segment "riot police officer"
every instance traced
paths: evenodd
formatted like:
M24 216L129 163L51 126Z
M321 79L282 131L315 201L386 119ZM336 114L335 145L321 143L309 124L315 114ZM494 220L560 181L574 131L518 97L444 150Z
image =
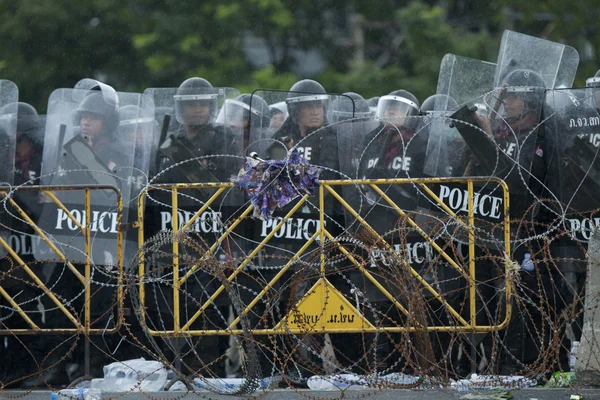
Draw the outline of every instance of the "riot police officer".
M190 158L220 155L231 153L234 140L231 131L222 126L215 123L219 110L219 95L212 85L206 79L194 77L186 80L180 85L174 97L176 121L181 124L181 128L176 134L169 137L161 146L160 150L169 160L163 160L160 170L163 171L176 163ZM179 183L183 181L204 182L227 181L232 172L223 158L204 158L197 163L202 171L201 176L190 177L191 164L181 165L160 177L159 182ZM184 146L189 152L184 155L177 156Z
M292 86L286 99L286 103L289 115L282 127L273 135L273 139L278 140L286 144L289 149L295 147L302 156L312 164L339 170L339 158L337 150L337 142L335 132L328 127L326 118L330 97L321 84L313 80L306 79L298 82ZM332 176L332 172L326 171L320 177L326 179Z
M287 117L286 113L285 113L280 109L276 107L270 107L271 117L269 124L269 128L274 132L281 128Z
M43 140L43 129L40 117L34 107L24 102L18 102L16 109L16 131L15 164L13 177L15 186L13 198L29 217L36 221L38 216L39 206L37 201L38 193L34 191L20 190L21 186L27 184L38 185L40 176ZM6 356L6 367L10 368L2 379L5 384L31 373L31 354L39 361L60 342L48 337L41 337L27 336L18 341L13 338L6 338L6 349L11 354ZM32 235L34 231L27 222L12 218L12 242L20 244L12 248L26 264L39 276L43 276L41 265L34 262L31 250L33 244ZM14 290L19 293L19 298L28 300L40 296L39 292L21 267L17 265L2 282L3 289L10 291ZM61 368L53 366L43 372L44 378L52 384L66 383L67 376ZM29 328L26 324L22 325L19 317L15 315L6 321L7 327L18 328ZM40 318L40 314L32 314L31 317L38 326L49 327L50 319ZM45 303L45 298L40 300L34 305L39 307ZM14 216L19 214L6 203ZM51 364L57 362L58 358L52 357ZM24 304L23 308L27 309L31 307ZM20 383L27 387L27 381ZM12 104L4 108L14 108Z
M529 221L535 220L540 225L540 205L535 201L541 198L546 175L546 146L543 126L539 125L545 88L544 79L534 71L523 69L516 69L507 74L499 87L488 97L490 109L484 116L478 111L474 123L479 125L493 140L482 138L482 133L472 137L466 124L457 123L456 126L470 148L466 150L468 163L464 175L496 176L505 180L509 187L511 211L511 219ZM536 344L541 338L532 336L532 332L547 334L534 327L542 318L537 307L526 304L514 305L520 309L513 312L511 321L505 335L507 348L500 352L500 373L505 374L517 373L524 364L532 363L537 359ZM476 265L478 281L498 282L503 273L500 266L480 262ZM538 291L535 273L522 271L522 284L517 289L522 296L535 297ZM536 225L525 224L511 224L511 239L518 240L537 235ZM537 254L540 250L535 241L531 241L524 245L516 246L512 256L518 260L523 260L526 253ZM547 274L549 270L538 263L541 282L546 286L552 278ZM479 288L482 299L494 298L493 286ZM453 115L462 120L461 113L467 108L462 108ZM495 316L498 310L492 309L490 315ZM486 325L493 321L481 321ZM490 249L493 255L496 249Z
M33 106L23 102L18 102L17 132L17 140L15 160L15 170L16 178L25 182L35 179L40 176L41 161L43 146L43 132L39 115Z
M225 107L222 108L217 121L228 125L233 134L234 146L243 150L247 153L251 151L249 148L255 141L265 139L268 135L268 130L271 120L271 112L268 105L258 94L242 94L231 100L226 100Z
M192 183L227 182L231 175L238 172L242 164L241 159L242 143L231 130L227 112L219 119L219 105L229 109L221 89L214 88L205 78L193 77L182 82L172 97L177 125L158 149L160 161L155 183ZM182 373L197 372L203 374L211 372L219 376L225 376L225 353L227 342L221 337L203 337L187 342L192 349L182 347L183 342L178 342L172 350L176 353L186 353L185 362L188 366ZM221 284L221 276L216 273L226 274L231 266L223 265L223 271L209 272L201 268L188 278L180 290L191 295L183 298L181 309L192 315L207 297L213 294ZM212 220L208 225L218 227L210 232L192 232L200 247L213 242L223 227L222 222L228 218L231 202L238 200L237 193L214 200L207 212ZM225 294L220 296L193 325L192 329L225 329L230 302ZM194 212L215 193L215 189L180 189L178 193L178 207L185 212ZM147 220L155 225L146 231L156 232L158 227L162 226L161 215L171 214L171 209L166 210L157 203L146 208ZM179 245L179 253L186 256L188 261L180 263L180 269L188 268L203 255L198 247ZM170 293L162 299L158 299L157 306L161 324L168 325L172 317L172 310L168 307ZM152 197L164 204L171 204L171 192L164 190L151 192ZM157 273L163 275L171 262L168 257L157 258L154 265ZM200 371L205 364L209 364L208 371ZM227 248L227 240L220 247ZM158 284L154 290L163 290ZM224 254L220 248L217 253Z
M364 136L363 144L358 150L358 179L389 179L421 176L427 139L418 129L420 121L420 104L413 94L405 90L397 90L379 99L376 115L379 124ZM411 243L417 239L412 231L403 227L403 220L395 209L390 206L374 191L367 186L362 189L360 213L371 227L390 245ZM355 288L365 295L365 314L381 326L400 325L404 323L403 318L390 300L358 271L350 273L350 279ZM372 370L384 370L394 364L399 367L397 361L400 356L394 344L397 335L383 332L377 335L368 335L364 339L364 351L370 354L366 358L366 367ZM377 267L378 280L392 295L405 304L409 283L402 280L404 265L393 266L380 264L380 260L372 259L370 253L363 256ZM380 185L379 187L403 210L407 212L413 211L417 204L416 192L411 185ZM374 237L375 242L366 245L381 248L386 246ZM356 226L360 231L356 234L366 233L362 227Z
M416 133L419 122L420 104L413 94L405 90L392 91L389 95L381 97L377 107L376 117L380 122L379 126L366 135L364 141L362 159L359 169L360 179L419 177L422 173L424 158L424 151L427 141L425 135ZM402 195L397 199L401 208L413 209L416 205L416 198L403 187L398 193Z

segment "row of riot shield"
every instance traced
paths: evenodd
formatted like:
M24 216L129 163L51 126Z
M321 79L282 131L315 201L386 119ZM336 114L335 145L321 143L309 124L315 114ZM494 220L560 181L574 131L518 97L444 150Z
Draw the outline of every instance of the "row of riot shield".
M0 186L11 186L13 183L13 176L12 172L14 164L14 159L16 140L16 119L13 117L17 114L18 88L13 82L6 80L0 80L0 156L3 161L2 167L0 170ZM11 219L7 212L6 208L2 207L0 211L0 236L7 241L10 234ZM0 256L4 256L6 252L5 248L0 248Z
M125 266L132 264L138 249L136 231L129 223L137 219L137 199L143 188L150 188L145 203L144 231L148 240L180 228L197 210L204 208L203 222L193 229L200 249L184 246L179 249L189 255L188 268L194 265L203 249L209 248L250 203L246 194L232 188L214 198L217 188L178 188L176 195L159 184L227 182L244 167L245 157L253 153L261 160L283 159L293 148L310 163L323 167L320 179L378 179L480 176L504 179L510 191L510 217L521 218L537 198L554 194L556 203L577 211L593 210L594 176L596 111L593 96L586 91L554 90L559 85L571 86L579 57L572 48L506 31L497 64L448 55L442 61L436 96L423 106L397 94L383 96L374 116L365 101L350 94L336 95L318 92L259 90L247 95L230 88L213 88L196 81L178 88L148 89L142 94L116 92L110 87L92 82L89 89L58 89L48 101L41 184L47 185L103 185L90 193L90 216L86 209L85 190L60 191L57 196L65 207L57 206L48 196L40 196L39 225L70 261L100 265L117 265L116 236L124 234ZM464 184L440 182L426 189L413 182L395 186L383 182L375 188L367 184L341 186L326 194L325 225L332 234L368 237L364 225L335 197L335 193L388 243L368 242L368 246L395 248L401 254L409 248L427 249L425 242L455 247L468 245L468 233L460 224L467 211L468 192ZM317 194L313 194L285 226L252 262L257 269L279 267L315 233L320 223ZM496 251L503 250L504 197L502 187L494 180L477 182L473 201L478 245ZM241 224L235 230L236 243L224 242L213 252L232 268L275 228L276 222L291 210L290 206L276 211L273 219ZM287 103L288 119L278 131L270 127L269 105ZM17 103L16 87L2 84L2 104ZM85 254L85 235L79 230L89 218L91 225L91 260ZM35 248L36 259L54 259L53 251L41 242ZM163 246L152 262L163 267L172 252ZM4 150L14 155L15 135L8 133ZM408 258L432 262L438 257L427 252ZM118 189L122 197L122 220L118 220L119 198L110 188ZM388 267L380 283L395 279ZM411 225L407 217L419 221L423 233ZM197 281L220 283L209 274ZM316 242L303 259L313 259ZM179 226L174 225L172 209L176 206ZM365 248L361 258L373 261ZM315 265L300 258L297 265ZM583 230L587 222L572 222ZM437 203L442 200L455 215Z

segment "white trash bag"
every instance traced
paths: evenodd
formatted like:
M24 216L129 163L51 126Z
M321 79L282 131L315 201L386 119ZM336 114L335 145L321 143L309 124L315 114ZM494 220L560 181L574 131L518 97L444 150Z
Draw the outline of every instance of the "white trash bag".
M140 358L126 361L112 363L103 367L104 376L101 385L103 391L117 393L128 392L134 390L144 392L154 392L163 390L167 382L167 371L162 363L158 361L151 361Z

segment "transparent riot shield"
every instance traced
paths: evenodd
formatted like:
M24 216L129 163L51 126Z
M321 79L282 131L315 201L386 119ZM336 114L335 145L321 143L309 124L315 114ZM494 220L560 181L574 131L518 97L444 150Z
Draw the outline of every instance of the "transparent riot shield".
M40 200L38 191L28 190L27 186L40 184L41 167L43 154L45 123L45 116L39 116L34 108L21 102L19 106L20 111L17 117L17 142L15 150L15 158L13 179L14 179L12 198L26 215L34 221L38 220L40 212ZM12 216L12 233L10 237L11 248L24 260L33 258L33 248L41 241L30 224L24 220L17 209L7 204L9 212Z
M126 223L131 191L130 179L135 153L135 143L119 136L119 103L141 105L141 95L135 94L118 93L104 88L99 90L58 89L53 92L49 98L46 122L42 175L42 184L68 186L105 185L119 189L123 204L123 220L118 220L118 197L115 191L107 189L90 191L89 218L86 211L85 190L68 190L56 192L58 203L48 197L44 198L38 225L49 234L52 241L68 260L78 263L92 262L97 265L116 265L118 260L117 237L121 224ZM46 244L40 243L35 252L38 259L61 259ZM85 255L85 235L81 230L86 224L88 217L91 225L91 248L89 261Z
M492 90L496 64L451 54L447 54L443 59L440 68L437 90L432 109L424 123L424 128L428 130L429 134L425 166L425 174L432 177L455 176L462 176L466 164L463 157L466 146L451 120L445 118L464 105L474 106L484 103L484 96Z
M569 46L512 31L506 30L503 34L498 57L494 84L497 89L505 83L506 77L514 70L529 70L541 75L547 89L562 87L572 87L579 62L579 54L575 49Z
M436 94L443 94L448 96L445 101L441 100L436 102L435 111L449 111L453 107L448 107L449 103L448 98L455 100L459 107L467 103L472 104L482 100L483 96L489 92L493 87L496 65L497 64L452 54L446 54L441 62Z
M597 130L600 125L600 120L595 87L584 89L557 89L546 92L546 134L549 164L548 183L552 198L557 202L556 211L559 215L585 213L589 214L600 207L598 197L600 186L600 175L597 171L598 149L600 145L600 135ZM573 232L578 239L588 240L594 227L590 224L587 228L588 232L584 232L583 223L573 222Z
M13 177L14 159L16 140L16 122L18 95L18 88L13 82L6 80L0 80L0 159L4 160L0 169L0 185L8 190L13 183ZM6 241L8 241L11 229L11 216L7 212L4 206L0 210L0 235ZM5 256L6 250L2 247L0 250L0 256ZM2 195L2 205L4 205L5 198Z
M454 123L468 146L470 158L465 173L469 175L495 176L507 181L511 195L511 211L520 210L511 216L519 218L533 201L538 201L541 194L542 183L545 178L544 155L544 146L540 139L540 125L543 100L543 91L560 85L571 86L578 62L577 52L569 47L509 31L506 31L503 36L494 82L494 90L484 97L484 107L473 107L465 106L453 114L453 118L462 121Z
M132 167L123 168L126 179L125 184L129 187L130 193L128 202L123 205L127 208L127 220L122 221L125 225L124 234L124 269L128 272L136 273L135 269L130 272L130 266L138 251L138 235L136 229L131 229L131 224L138 219L138 199L143 189L147 187L150 177L151 162L155 143L154 132L156 126L154 105L152 100L149 96L130 93L119 93L119 119L118 136L120 141L124 141L128 149L134 148ZM146 202L141 202L144 207Z
M389 326L406 323L406 316L399 312L399 307L408 307L417 300L422 308L421 323L431 325L442 325L448 322L439 298L449 301L451 292L457 298L460 285L464 284L457 272L444 261L439 253L434 250L435 245L445 248L443 241L433 235L427 239L421 231L428 233L418 206L421 195L418 186L409 182L404 184L376 184L375 188L365 183L347 187L344 198L359 214L364 223L349 212L346 215L346 240L341 242L358 258L366 261L370 278L355 265L348 265L346 270L337 271L343 278L338 280L348 291L363 293L361 302L369 320L376 326ZM342 164L342 173L350 176L354 179L424 178L424 165L429 133L427 124L431 120L426 117L416 116L394 121L387 119L367 120L347 126L346 133L354 129L354 135L338 135L341 149L348 149L344 152L346 160ZM437 298L411 272L416 272L441 297ZM371 316L370 308L381 312L378 319ZM372 282L373 277L384 291Z
M561 277L556 290L564 300L565 308L582 309L581 299L585 298L587 267L586 261L588 244L594 232L600 225L598 216L600 188L600 176L598 172L600 137L599 129L600 125L599 100L597 88L590 87L579 89L554 89L546 92L544 116L548 158L547 202L551 219L556 225L547 224L546 230L550 231L556 227L556 235L548 234L551 238L550 251ZM582 324L581 319L577 318L577 325Z
M316 190L305 202L299 205L303 194L286 206L275 210L272 217L264 220L253 219L248 225L244 234L250 251L270 236L270 240L261 246L261 250L251 261L253 271L249 271L247 279L266 285L272 276L298 253L299 257L284 276L275 284L280 298L275 304L268 305L261 301L262 310L272 309L277 311L272 315L263 316L275 324L279 323L310 286L309 276L318 273L318 265L314 263L318 253L318 243L313 237L320 227L319 200ZM291 151L296 151L311 164L324 167L319 179L328 179L339 178L334 171L339 171L337 133L327 116L332 103L341 96L323 93L305 93L258 89L251 94L252 109L263 109L270 106L284 105L292 99L293 105L287 104L287 110L295 115L289 115L280 129L275 130L270 123L270 117L256 113L250 113L249 130L249 139L246 149L247 156L255 152L256 159L273 161L286 159ZM336 236L343 225L340 215L332 207L325 210L324 220L327 230ZM314 120L302 126L297 117L300 108L310 105ZM312 237L313 243L302 253L300 251ZM296 211L292 213L293 208L298 205Z
M149 88L143 93L153 100L157 125L155 129L156 158L149 163L154 166L154 173L150 181L150 189L145 196L144 229L146 243L143 249L148 273L159 279L146 287L148 313L146 323L149 328L160 330L173 329L173 276L175 255L172 232L186 230L180 233L187 239L180 240L177 251L179 256L178 272L181 277L193 270L181 285L181 300L180 307L183 325L198 310L198 304L212 295L221 284L221 274L231 270L236 247L225 236L220 245L214 246L240 213L244 200L237 189L228 189L219 195L216 188L185 188L169 189L174 184L192 185L206 183L228 183L232 175L236 175L243 164L243 146L227 117L228 102L239 96L239 92L231 88L209 88L204 91L182 93L178 88ZM207 329L223 328L228 314L222 309L227 302L227 296L223 295L215 302L220 305L210 308L198 322L207 324ZM218 264L224 268L220 269L207 268ZM196 216L201 209L205 210Z
M129 137L120 135L120 105L130 105L141 108L148 105L142 103L140 94L118 93L108 86L100 83L92 90L68 89L56 89L49 98L47 110L41 184L59 187L40 196L41 208L37 224L49 241L40 240L34 248L34 255L37 260L52 261L46 268L50 283L60 289L60 296L73 303L77 310L83 310L85 299L83 285L77 274L90 279L90 307L93 327L101 329L114 327L116 322L115 315L112 311L117 303L116 288L121 276L117 267L122 260L123 254L136 248L136 243L128 243L124 233L129 218L133 167L136 154L135 141L131 141ZM103 185L101 189L89 188L93 185Z

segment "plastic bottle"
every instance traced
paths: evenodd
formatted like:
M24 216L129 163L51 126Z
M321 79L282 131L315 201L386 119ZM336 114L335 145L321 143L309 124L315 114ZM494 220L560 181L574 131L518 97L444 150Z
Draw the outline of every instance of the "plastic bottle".
M75 399L80 400L101 400L101 391L96 389L84 388L77 388L75 389L63 389L56 393L56 392L51 393L50 400L71 400Z
M573 341L571 350L569 356L570 378L570 382L575 382L576 379L575 374L575 370L576 358L578 351L578 350L580 343L579 341Z
M452 387L460 392L465 392L469 391L470 387L471 387L472 383L470 380L464 379L462 379L452 383L451 386Z
M524 256L521 266L524 270L530 272L534 271L534 264L532 260L531 259L531 254L529 253L525 253Z

